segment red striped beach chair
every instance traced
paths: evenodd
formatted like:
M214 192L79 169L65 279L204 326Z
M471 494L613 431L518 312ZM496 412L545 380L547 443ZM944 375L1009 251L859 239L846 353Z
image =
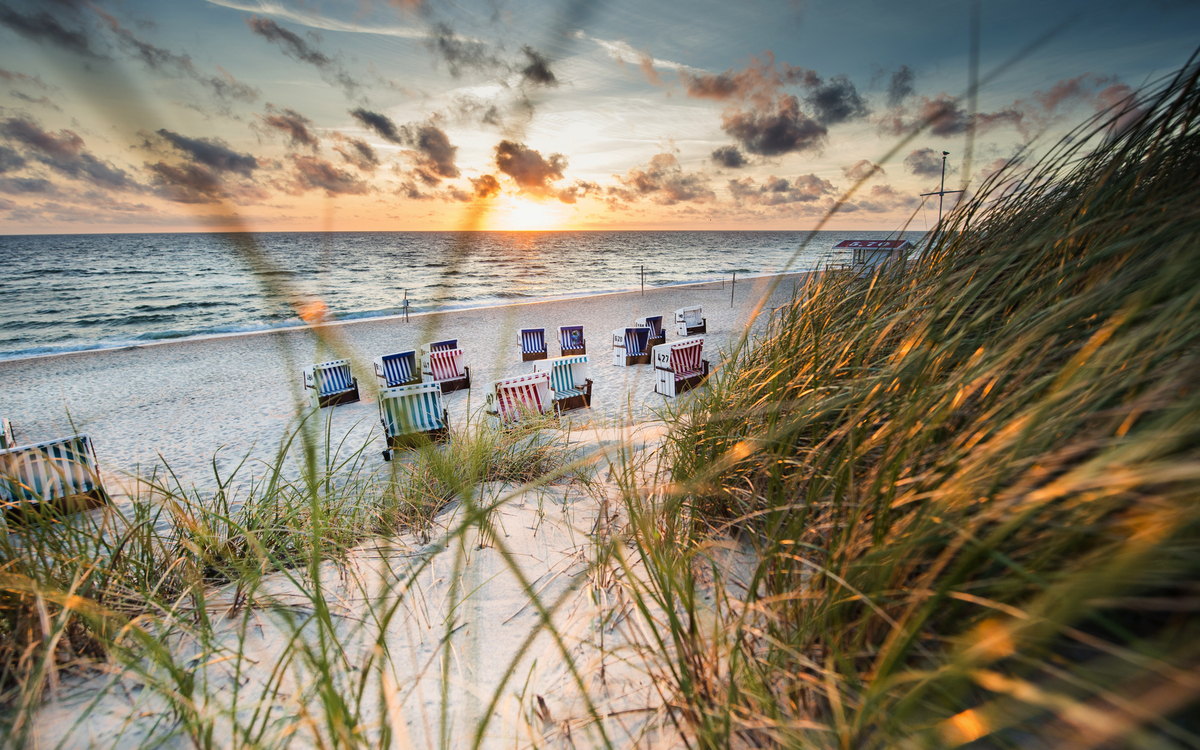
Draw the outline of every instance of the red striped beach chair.
M387 447L383 452L384 461L390 461L394 450L398 448L415 447L433 441L443 441L449 438L448 410L443 405L441 387L435 383L420 384L381 389L378 395L379 412Z
M546 372L549 376L553 407L560 413L574 409L591 407L593 381L586 377L587 357L583 355L548 359L534 364L535 372Z
M444 394L469 388L471 383L469 367L465 366L465 359L463 351L457 347L457 339L422 346L422 370L421 374L423 383L437 383ZM446 348L450 343L455 346Z
M537 372L498 380L493 383L487 395L486 413L495 426L503 427L511 425L531 416L545 415L551 408L550 377L548 372Z
M304 369L303 374L305 389L311 389L310 400L313 408L320 408L348 403L357 403L360 399L357 380L351 375L350 360L342 359L314 365Z
M613 365L622 367L640 364L649 364L651 360L650 351L648 344L650 329L646 327L628 327L613 330Z
M384 355L374 359L374 369L380 388L392 388L407 385L418 384L422 382L421 374L417 365L416 350L412 350L394 354Z
M93 445L87 435L75 435L70 437L22 446L14 446L0 451L0 502L6 519L17 522L27 519L27 514L48 506L66 514L90 509L109 503L109 497L103 486Z
M701 384L709 374L709 362L702 358L704 337L693 337L668 344L659 345L653 349L653 358L656 375L656 392L668 397L675 397Z
M544 327L535 329L521 329L519 336L519 343L523 362L547 359L547 350Z
M650 334L646 345L650 349L666 342L666 335L663 325L663 316L658 316L648 316L637 319L636 325L640 327L646 327L650 329Z
M676 310L675 317L678 335L682 337L691 336L707 332L706 320L703 316L701 306L692 306Z
M561 356L573 356L586 354L586 343L582 325L573 325L559 327L559 336Z

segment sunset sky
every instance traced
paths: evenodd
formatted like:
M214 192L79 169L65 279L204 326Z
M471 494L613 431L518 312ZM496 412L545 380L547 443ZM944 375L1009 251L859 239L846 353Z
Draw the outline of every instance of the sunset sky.
M0 0L0 233L256 230L655 229L803 229L812 227L848 187L880 167L832 220L829 228L894 230L911 218L917 230L936 222L937 202L922 207L918 194L937 189L943 150L950 152L947 189L990 173L1024 147L1043 148L1072 125L1183 64L1200 40L1200 4L1188 2L982 2L979 71L987 78L973 119L968 110L969 2L832 0L597 0L586 2L487 0L167 0ZM973 125L977 143L968 174L962 156ZM895 150L912 128L932 116L927 128Z

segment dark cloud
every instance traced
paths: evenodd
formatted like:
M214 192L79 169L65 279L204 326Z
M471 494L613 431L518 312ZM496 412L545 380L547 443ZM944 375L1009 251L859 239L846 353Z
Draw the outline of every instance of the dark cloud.
M33 158L63 174L107 190L135 190L139 187L126 172L99 159L84 149L84 141L71 130L61 130L57 136L42 129L38 124L23 118L9 118L0 123L0 133L13 142L22 144L31 150Z
M720 166L728 168L739 168L745 166L747 162L744 156L736 146L729 145L718 148L713 151L711 155L712 161Z
M59 193L57 189L49 180L41 178L8 178L0 178L0 192L17 195L36 194L46 195Z
M511 177L523 192L541 196L549 194L551 190L550 182L561 180L568 163L566 157L559 153L551 154L547 160L538 151L531 149L520 143L504 140L495 147L495 162L499 171Z
M841 167L844 176L849 180L857 181L873 175L882 175L886 174L883 168L866 159L862 159L854 164Z
M912 95L914 91L915 72L905 65L901 65L899 69L892 74L887 88L887 102L889 107L896 107L902 104L906 98Z
M813 174L799 176L791 181L771 175L761 186L751 177L728 181L728 188L735 201L771 206L792 203L809 203L834 193L833 184Z
M27 162L16 150L6 146L0 146L0 174L17 170L25 166Z
M375 150L371 145L360 139L350 138L337 134L339 142L333 149L347 162L355 166L363 172L373 172L381 163Z
M0 68L0 78L10 83L20 83L33 86L41 90L49 90L50 87L41 80L40 76L32 76L21 73Z
M452 105L449 107L447 117L459 123L479 124L491 126L500 126L502 122L502 114L500 108L494 103L468 95L459 95L454 98Z
M558 190L555 195L562 203L569 204L575 204L578 199L586 197L590 195L598 195L602 193L602 189L600 185L596 183L588 181L578 180L570 186Z
M239 101L250 103L257 101L261 94L257 88L238 81L228 72L219 66L217 66L220 76L201 76L197 78L200 83L210 89L217 98L226 101Z
M324 80L333 85L340 87L349 98L357 95L360 85L342 66L339 62L320 51L303 38L269 19L251 15L245 22L252 32L270 42L277 44L285 55L295 60L315 66Z
M468 178L473 187L475 197L479 199L486 199L495 197L500 194L501 187L499 182L493 175L485 174L478 178Z
M551 70L547 59L531 47L527 45L522 48L522 52L530 63L521 70L522 79L531 84L547 86L557 86L558 82L554 74Z
M451 144L445 132L431 124L405 129L410 143L415 146L420 155L418 159L417 170L429 184L437 184L432 178L454 178L459 176L460 172L455 163L457 148Z
M941 176L942 160L940 153L929 147L912 151L905 159L903 163L906 169L915 175L922 176Z
M368 184L359 178L316 156L291 156L295 169L296 184L303 190L314 189L323 189L328 196L345 195L359 195L367 193L370 189Z
M719 74L693 74L683 70L678 74L689 97L721 101L756 101L760 107L769 103L783 86L797 84L813 87L821 83L815 72L783 63L777 67L772 53L767 51L762 59L753 57L742 71L729 70Z
M448 23L441 22L433 24L432 37L427 44L437 57L445 62L452 77L460 77L466 70L494 70L498 68L507 68L504 62L484 43L459 37Z
M373 131L386 140L399 145L405 145L405 139L393 121L385 115L361 108L349 111L351 115L366 127Z
M258 166L257 158L248 153L238 153L220 139L198 138L190 138L166 129L160 129L156 133L178 150L188 155L193 161L220 172L228 172L249 176Z
M267 108L267 114L259 116L264 124L287 135L289 144L294 147L308 147L315 150L319 147L319 138L312 134L308 126L312 125L312 121L294 110L287 108L281 110L268 103Z
M760 110L745 111L735 108L726 111L722 118L722 129L729 135L738 140L747 152L765 156L773 156L819 148L827 135L827 128L801 111L796 96L781 95L774 103Z
M864 117L869 113L864 101L846 75L838 75L809 88L810 92L804 99L812 107L817 121L822 125L828 126Z
M23 15L5 3L0 3L0 23L26 38L39 43L45 42L90 58L103 57L93 49L91 39L83 29L68 29L56 18L45 10L32 15Z
M187 163L177 166L161 161L154 164L147 163L145 167L151 174L151 181L155 188L156 194L169 201L188 204L210 203L219 200L223 194L219 177L209 169L199 164Z
M671 153L661 153L654 156L646 167L632 167L624 177L617 177L623 187L610 187L607 192L614 198L630 202L646 197L661 205L674 205L681 202L692 202L703 203L715 200L715 195L708 183L706 176L700 173L684 174L675 155Z

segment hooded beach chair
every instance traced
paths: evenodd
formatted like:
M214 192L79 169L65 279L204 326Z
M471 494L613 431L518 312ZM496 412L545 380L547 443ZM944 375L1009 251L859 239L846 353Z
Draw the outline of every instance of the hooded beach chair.
M378 392L379 412L387 447L383 452L384 461L391 461L393 449L417 446L429 441L443 441L449 438L448 410L443 405L441 387L435 383L424 383L383 389Z
M437 383L444 394L471 387L470 370L466 365L463 351L457 347L456 339L421 346L421 371L422 381L426 383Z
M547 351L544 327L535 329L521 329L519 336L519 343L523 362L547 359Z
M559 328L559 335L561 356L565 357L586 354L586 344L582 325L574 325L572 326L563 326Z
M613 330L613 365L618 366L626 366L650 363L650 350L647 346L651 329L647 327L628 327Z
M558 412L590 407L593 381L585 376L588 360L585 355L550 359L533 364L535 372L546 372L549 376L549 386L551 390L553 405Z
M42 505L48 505L66 513L78 512L107 504L110 498L102 486L98 464L91 440L85 435L75 435L70 437L24 446L14 446L0 451L0 504L7 519L20 522L27 512L35 510Z
M380 388L392 388L407 385L418 384L422 382L421 374L417 364L416 351L412 350L403 352L381 356L374 359L374 369Z
M487 394L486 413L495 426L502 427L512 425L527 417L546 414L552 407L550 387L550 376L548 372L536 372L497 380L493 383Z
M311 389L310 400L314 408L320 408L348 403L357 403L360 399L357 380L351 375L350 360L342 359L319 364L306 368L303 372L305 388Z
M675 317L678 335L682 337L706 333L706 320L703 316L701 306L692 306L676 310Z
M0 418L0 449L6 449L14 447L16 444L15 434L10 421L6 418Z
M709 364L707 360L702 359L704 337L693 337L668 344L664 344L654 347L653 355L656 377L655 391L667 397L675 397L701 384L709 374Z
M647 327L651 330L647 343L647 347L652 349L655 346L662 344L666 342L666 335L663 325L663 316L648 316L637 319L636 325L640 327Z

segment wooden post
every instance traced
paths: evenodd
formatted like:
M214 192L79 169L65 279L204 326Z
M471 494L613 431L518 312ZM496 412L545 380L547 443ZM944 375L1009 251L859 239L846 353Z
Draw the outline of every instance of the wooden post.
M641 293L644 297L644 264L640 266L641 270Z
M407 298L407 288L404 291L403 310L406 323L409 321L409 306Z
M732 276L731 291L731 309L734 305L734 295L736 284L736 271L734 271Z

